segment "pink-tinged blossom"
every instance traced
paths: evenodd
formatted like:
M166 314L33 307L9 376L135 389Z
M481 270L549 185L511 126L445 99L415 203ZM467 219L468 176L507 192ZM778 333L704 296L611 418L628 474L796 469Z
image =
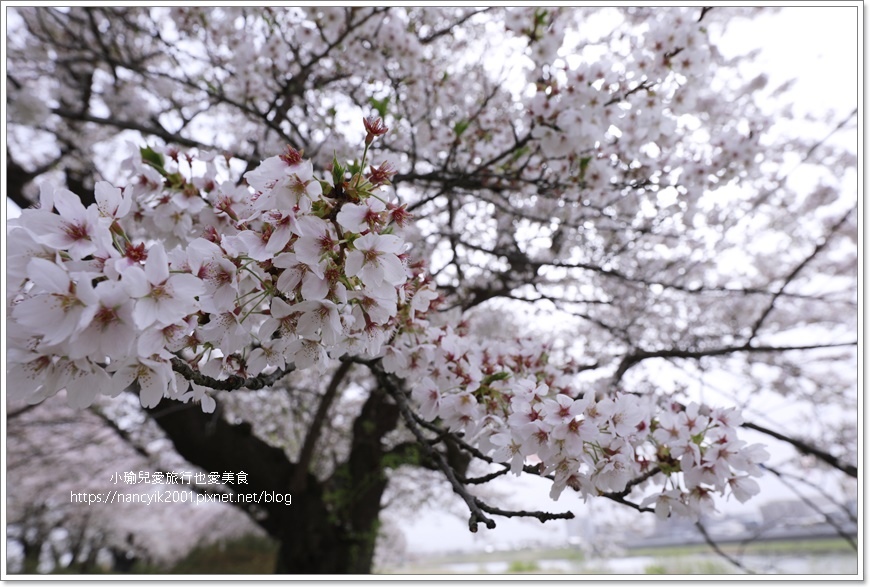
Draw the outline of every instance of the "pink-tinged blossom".
M583 414L590 401L590 397L577 400L563 394L559 394L553 399L547 399L543 400L543 406L541 410L545 421L552 426L572 421Z
M261 194L256 201L254 207L259 210L292 210L298 207L304 211L310 210L311 203L321 198L322 194L322 188L319 182L313 176L313 165L308 159L295 164L290 165L280 157L272 157L265 160L255 169L245 174L245 178L251 186Z
M260 345L251 351L247 361L248 370L252 376L256 376L269 367L280 369L284 369L286 365L287 350L291 341L279 338L280 339L261 339Z
M763 445L757 443L746 446L745 441L736 441L738 444L738 451L730 457L729 462L732 467L737 470L746 472L753 476L759 476L763 473L759 464L769 460L770 455Z
M195 317L190 317L185 320L163 327L152 326L144 330L139 336L137 344L137 355L141 357L149 357L158 356L164 359L170 359L172 355L190 344L192 336L193 326L196 321Z
M41 258L54 263L57 257L57 251L50 247L37 241L29 231L18 225L18 219L9 219L7 223L6 275L8 281L7 298L15 297L27 278L27 266L33 258Z
M36 403L57 393L61 386L59 379L61 374L52 355L19 349L9 348L7 355L7 365L5 391L10 399L24 399L31 403Z
M438 416L441 406L442 393L434 381L430 377L426 377L413 386L411 393L413 399L419 407L418 410L419 416L428 421L432 421Z
M326 350L320 342L307 339L298 339L290 342L287 349L287 358L299 369L311 368L318 372L323 370L327 364L328 358Z
M127 269L122 276L122 280L131 296L137 299L133 314L134 321L137 327L143 329L155 324L165 326L178 322L188 315L197 311L199 306L196 296L202 293L203 285L200 279L192 275L184 273L170 274L168 262L163 245L158 243L149 250L144 269L134 266Z
M93 318L97 310L97 297L89 281L84 280L76 284L63 267L41 258L33 258L28 265L27 276L33 284L31 295L15 304L12 309L13 319L33 332L44 337L44 344L53 345L68 341L72 336L85 328Z
M710 411L709 417L711 422L723 427L733 429L739 426L743 423L743 417L736 408L732 407L730 408L715 408Z
M88 360L84 359L75 361L62 360L59 364L61 371L60 379L66 391L67 402L71 407L79 409L85 408L91 405L99 393L109 393L113 390L110 377L103 367Z
M347 203L342 206L337 216L337 220L339 224L345 231L353 233L361 233L367 230L374 230L383 223L383 216L381 213L386 209L386 205L380 200L374 197L370 197L360 204L355 204Z
M143 407L148 408L156 407L164 396L176 394L174 373L170 364L167 360L157 360L141 357L134 361L121 365L115 371L112 377L112 384L116 390L122 390L128 388L134 381L138 382L140 390L140 402Z
M438 298L439 294L435 289L435 285L430 283L418 290L411 299L410 306L410 317L413 321L417 313L424 313L428 311L432 301Z
M115 221L125 217L130 212L132 204L132 198L130 194L130 190L122 190L105 181L100 181L95 184L95 200L100 216Z
M616 440L608 447L606 455L597 461L596 468L593 474L595 486L603 492L615 492L622 491L626 485L637 472L632 447L623 441Z
M337 307L334 303L326 300L306 300L296 305L293 309L301 313L297 323L297 331L300 336L310 340L321 340L326 346L331 346L337 343L342 333L342 326Z
M513 438L512 434L508 431L503 431L495 434L490 437L490 442L497 447L492 455L493 461L501 463L509 463L511 472L516 475L522 474L525 457L522 448L522 443Z
M226 355L239 352L245 347L250 338L250 332L239 320L239 316L234 312L223 312L219 314L212 314L208 323L196 329L201 342L212 343Z
M555 446L551 443L550 432L552 428L542 420L535 420L524 425L517 430L519 437L524 438L522 445L523 452L527 455L536 455L541 459L545 461L552 457L555 451Z
M216 401L208 393L209 389L186 379L179 373L174 373L177 391L177 395L171 395L172 399L186 403L192 401L199 404L201 409L205 413L213 413L216 408Z
M710 421L708 417L700 414L700 407L697 403L693 402L686 407L686 409L678 414L677 419L680 426L687 431L690 436L694 436L705 431Z
M63 188L53 191L53 204L59 214L54 214L45 209L23 211L20 222L33 236L36 241L58 250L66 251L71 258L78 260L93 254L107 255L113 246L108 219L102 219L95 204L85 208L78 196Z
M676 448L685 447L692 441L687 429L682 426L674 412L667 411L662 413L658 416L655 429L652 434L657 443L670 447L672 451ZM682 449L673 456L680 456L684 450Z
M191 273L202 280L204 288L203 295L199 297L202 310L209 313L218 313L234 309L236 299L239 293L239 279L237 267L224 253L219 246L203 238L193 240L186 250Z
M519 401L511 401L511 413L508 419L509 426L515 430L518 438L524 441L534 432L539 429L535 423L541 420L540 405Z
M279 291L291 297L300 285L303 298L309 300L321 300L327 297L330 285L325 276L326 263L309 265L299 260L295 253L282 253L273 259L273 266L284 269L278 277L276 284Z
M470 436L474 436L481 424L482 409L473 395L467 389L459 392L446 395L441 402L440 416L449 430L455 432L463 430Z
M639 406L640 399L631 395L623 394L618 397L614 403L612 412L610 414L609 422L612 430L618 436L626 438L636 434L638 430L638 426L644 419L644 410Z
M548 385L542 383L540 384L531 379L525 378L515 381L511 387L512 395L511 403L521 405L525 408L525 404L534 403L539 399L546 396L549 391Z
M358 276L367 287L376 287L386 282L392 285L398 285L404 282L406 278L404 265L397 255L402 252L403 244L402 239L394 235L380 235L369 233L358 238L353 242L354 249L347 251L345 270L349 277Z
M338 237L333 225L319 218L307 216L302 227L304 232L294 244L293 249L299 261L311 267L325 269L328 257L336 256L339 252Z
M260 231L246 230L235 235L223 237L222 244L230 254L240 257L246 256L260 262L271 260L284 248L289 238L276 238L272 225L264 224Z
M688 507L684 502L684 496L679 489L671 489L646 497L639 505L642 507L646 507L652 503L656 503L654 508L657 518L664 520L668 518L671 512L684 517L689 517L691 513Z
M690 453L685 453L680 462L686 487L692 489L701 486L715 487L719 489L724 487L725 479L729 472L727 465L709 460L704 457L699 461L695 460L695 456Z
M549 494L551 499L558 500L565 488L570 487L577 491L582 491L585 485L590 485L588 479L580 473L581 462L572 458L562 459L555 467L553 472L554 480Z
M369 321L380 325L387 324L390 319L395 316L397 312L396 289L385 283L381 287L349 292L348 299L355 300L354 309L354 314L364 313ZM360 322L364 322L365 318L361 315L356 317Z
M276 296L271 302L270 311L268 316L260 328L260 337L262 338L270 336L277 331L280 337L296 337L296 331L298 318L301 314L296 308Z
M68 355L73 359L88 357L97 362L105 361L107 357L118 358L127 356L131 351L136 340L137 332L133 324L133 300L121 283L114 281L102 281L93 289L97 300L94 315L88 326L74 337Z
M573 419L564 420L554 425L551 435L552 440L557 443L561 443L561 449L564 454L574 457L579 458L583 455L587 443L592 443L597 441L599 437L599 430L586 419L573 418Z
M709 514L717 512L711 490L705 487L699 486L692 489L684 498L684 502L688 509L687 516L696 519L700 518L701 514Z
M733 496L742 503L744 503L754 496L760 493L760 488L759 484L748 476L741 476L737 477L734 477L728 480L728 485Z

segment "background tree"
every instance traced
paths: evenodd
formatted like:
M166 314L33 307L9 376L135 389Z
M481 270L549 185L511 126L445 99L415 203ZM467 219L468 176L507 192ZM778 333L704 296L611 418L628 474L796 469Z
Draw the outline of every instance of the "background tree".
M205 485L153 483L138 479L139 472L162 473L197 470L162 445L168 442L132 397L107 400L84 411L68 407L64 402L50 401L35 405L8 404L6 433L7 473L13 481L7 485L7 561L12 572L34 573L38 572L97 573L107 571L128 572L172 564L195 545L204 545L258 531L247 515L230 506L216 503L191 504L196 492L216 489ZM152 495L174 491L190 494L184 501L155 503L137 502L107 504L109 493ZM135 484L124 481L129 473L138 476ZM88 502L88 494L93 501L100 495L103 503Z
M177 160L195 152L224 154L226 174L234 181L289 144L303 151L320 177L359 155L360 118L375 113L391 128L374 146L399 199L416 220L407 234L413 260L426 260L442 302L438 320L460 324L459 333L497 347L472 317L526 315L516 327L548 344L548 353L573 357L578 397L590 389L599 400L620 392L664 406L687 406L702 388L711 403L740 406L747 420L741 425L792 447L812 469L857 478L857 335L857 209L854 150L835 140L854 131L857 111L800 126L764 73L749 72L746 59L726 59L715 46L730 19L758 15L754 9L430 9L426 8L303 8L131 9L127 8L17 9L10 11L7 81L9 120L7 179L8 196L23 207L35 201L35 184L60 176L73 191L87 197L99 180L120 181L117 153L124 141L153 145ZM441 471L470 509L472 528L498 515L548 516L541 512L507 512L476 499L471 488L509 470L486 466L493 458L469 445L444 418L429 423L406 383L386 372L381 361L344 360L323 378L296 371L269 390L227 384L214 413L159 406L148 411L182 457L205 470L247 470L253 491L289 491L304 508L266 507L250 515L281 544L279 572L369 572L389 471L410 464ZM786 422L753 413L754 402L772 392L793 398L797 413ZM651 510L638 493L661 470L655 469L605 497L640 510ZM550 341L545 318L560 325L564 336ZM183 234L170 213L160 221Z

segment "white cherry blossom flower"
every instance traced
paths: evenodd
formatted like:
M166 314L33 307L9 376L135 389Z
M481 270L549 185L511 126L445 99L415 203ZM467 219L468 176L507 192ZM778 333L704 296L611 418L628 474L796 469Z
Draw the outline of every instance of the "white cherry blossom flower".
M183 273L170 274L167 257L162 244L158 243L149 250L144 269L134 266L127 269L122 276L122 280L131 296L137 299L133 313L136 326L143 329L155 323L165 327L181 320L198 309L198 302L195 297L203 291L202 281L195 276Z
M127 356L131 351L136 340L137 333L132 319L133 302L129 294L119 281L102 281L94 289L96 300L96 309L90 324L73 338L68 355L74 359L88 357L97 362L105 361L107 357L118 358Z
M522 443L513 438L512 434L506 430L495 434L490 437L490 442L498 448L493 452L492 457L495 462L505 463L509 463L511 472L516 475L521 475L525 461L525 456L522 449Z
M132 204L132 199L129 189L125 191L119 188L112 186L109 182L103 181L98 181L95 185L95 197L97 209L102 217L115 221L125 217L130 212Z
M353 233L361 233L367 230L372 230L382 223L382 217L381 213L386 209L386 205L379 199L372 197L359 204L346 203L342 206L337 216L337 220L340 225L345 231Z
M280 254L273 259L273 265L284 270L279 276L276 285L279 291L289 294L293 292L302 284L301 292L304 299L309 300L324 300L329 293L330 285L325 276L326 263L322 262L312 265L302 262L294 252Z
M74 259L78 260L93 254L107 255L112 248L112 238L108 228L109 220L101 218L99 211L95 205L85 208L78 196L63 188L54 190L52 195L53 205L59 214L54 214L46 209L23 211L27 213L25 226L31 233L35 240L58 250L64 250Z
M41 258L33 258L28 265L27 276L34 285L31 295L15 304L12 309L12 316L19 324L44 337L44 343L50 345L59 344L70 339L88 325L97 311L97 297L89 281L74 282L64 267Z
M169 361L141 357L120 366L116 369L112 377L112 385L119 390L127 389L135 380L139 384L141 405L146 408L156 407L164 396L177 395L176 380Z
M345 263L345 270L348 277L358 276L367 287L376 287L386 282L392 285L398 285L404 282L406 278L404 265L397 255L402 252L403 244L401 237L393 235L380 235L369 233L358 238L353 242L354 249L348 251Z
M306 300L296 305L293 309L302 313L297 322L297 331L300 336L312 340L319 340L329 347L337 343L342 333L342 326L337 307L334 303L327 300Z

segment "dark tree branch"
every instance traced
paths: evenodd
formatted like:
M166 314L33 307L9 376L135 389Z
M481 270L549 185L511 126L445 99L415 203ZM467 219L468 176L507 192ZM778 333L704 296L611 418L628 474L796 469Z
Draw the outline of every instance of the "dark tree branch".
M342 382L353 366L352 362L344 360L334 373L321 399L314 417L308 428L298 460L297 469L290 486L291 491L304 492L308 473L316 444L327 418L328 413Z
M68 152L65 148L59 156L29 172L16 162L7 146L6 154L7 170L6 184L7 190L6 195L10 199L21 209L25 209L34 205L24 194L24 189L33 179L55 167Z
M147 411L173 443L179 454L189 462L207 471L243 471L247 473L248 484L234 487L255 493L266 491L275 491L287 486L296 469L282 449L270 445L253 434L249 423L230 424L216 413L207 415L196 405L183 405L180 410L174 403L171 410L161 409L167 402L162 402L158 406ZM283 504L264 504L264 508L269 515L253 519L273 536L280 535Z
M660 473L662 471L657 467L653 467L640 476L628 482L623 490L618 492L603 494L604 497L613 498L624 498L628 496L634 488L647 480Z
M473 10L458 20L443 28L435 31L424 37L420 38L420 43L424 45L428 44L440 37L446 35L451 34L453 30L478 14L485 13L492 8L482 8L484 9Z
M477 503L477 498L471 495L460 481L442 454L434 450L429 441L418 426L413 413L409 406L401 386L396 384L379 365L372 363L370 367L385 390L391 395L398 406L403 419L406 425L420 444L426 456L432 460L445 476L450 483L453 489L465 502L470 511L469 528L470 532L477 532L479 522L483 523L489 530L496 527L496 522L487 516Z
M514 517L532 517L537 519L543 523L550 520L563 519L574 519L575 515L571 511L560 513L550 513L538 511L513 511L505 510L487 505L481 499L475 499L475 502L481 510L491 514L509 518Z
M796 448L802 454L813 456L839 470L853 478L857 478L858 474L857 467L841 461L834 456L817 448L802 440L790 437L783 434L751 422L744 422L741 426L745 428L754 430L790 444Z
M13 419L21 416L36 408L42 404L36 403L38 404L30 404L7 412L7 422Z
M215 148L198 141L184 137L178 134L172 133L165 130L147 126L134 121L108 117L100 117L85 113L76 112L66 108L53 108L53 113L67 120L92 123L124 130L135 130L147 136L154 136L163 139L166 143L189 147L194 147L207 150Z
M201 373L192 368L188 363L177 357L173 357L171 361L173 369L192 382L214 390L233 391L244 388L254 390L270 387L283 377L295 370L295 364L289 364L283 369L278 369L272 373L259 375L255 377L244 378L237 376L231 376L223 380L216 379Z
M706 357L723 356L744 352L753 353L778 353L792 351L801 351L836 348L851 346L857 346L858 341L850 342L812 345L777 346L754 346L748 343L747 344L701 350L691 350L674 348L655 351L644 351L638 350L623 357L613 376L613 381L619 381L629 369L643 361L652 358L667 358L698 359Z

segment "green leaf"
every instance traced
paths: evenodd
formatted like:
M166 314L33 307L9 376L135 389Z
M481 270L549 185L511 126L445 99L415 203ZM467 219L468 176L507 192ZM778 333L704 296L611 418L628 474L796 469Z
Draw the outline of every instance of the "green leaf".
M334 154L333 161L332 173L333 179L333 185L337 187L343 183L346 170L337 159L337 158Z
M165 175L164 168L164 160L163 155L157 152L150 147L147 146L140 148L140 152L143 162L150 165Z
M482 385L488 385L496 381L499 381L507 379L510 377L510 373L506 372L499 372L487 376L482 380Z
M389 95L381 100L379 100L373 97L369 97L369 102L372 106L378 113L382 119L386 117L387 109L390 99Z
M579 176L581 180L585 178L585 175L589 165L592 160L592 157L589 156L581 158L580 163L580 172Z
M348 171L350 171L351 175L355 175L361 172L362 169L361 162L355 159L348 167Z
M470 123L468 120L462 120L457 122L456 122L453 129L457 137L460 137L465 131L469 127Z

